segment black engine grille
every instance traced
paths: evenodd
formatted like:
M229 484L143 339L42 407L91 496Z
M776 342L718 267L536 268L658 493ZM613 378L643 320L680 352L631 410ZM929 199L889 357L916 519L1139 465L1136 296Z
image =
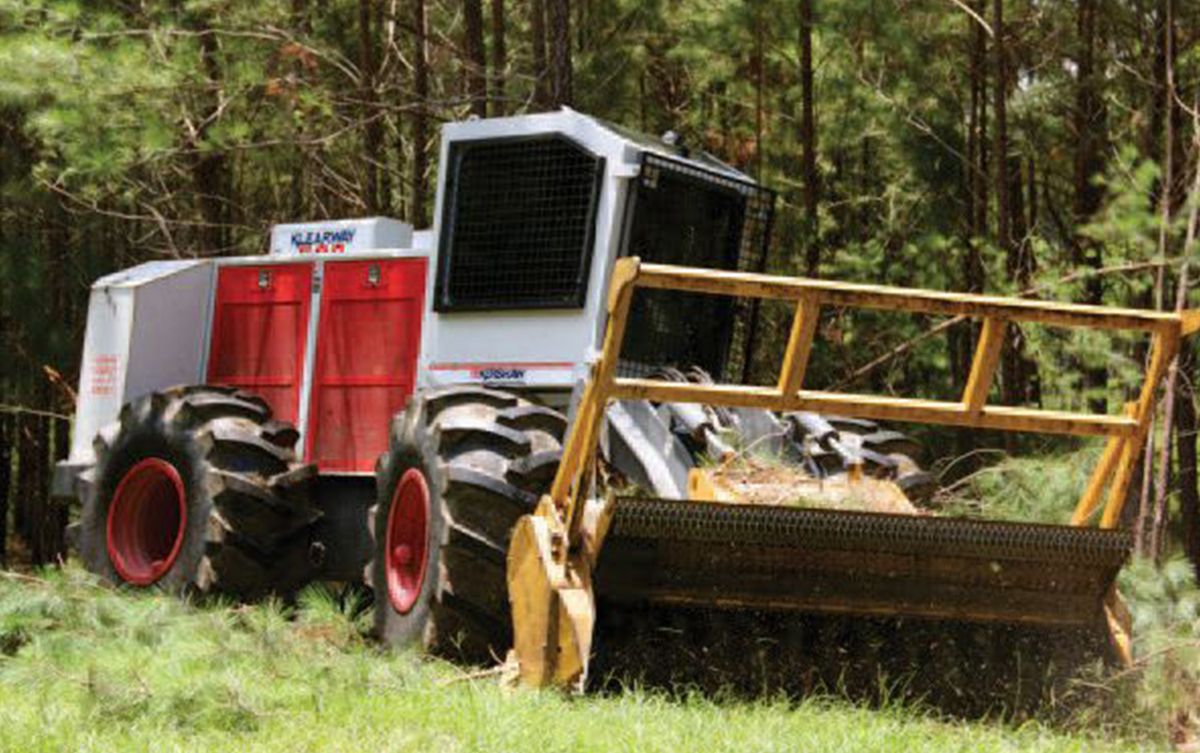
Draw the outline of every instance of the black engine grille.
M565 137L556 135L547 137L461 142L451 145L446 199L448 210L442 236L435 308L440 310L582 307L586 293L603 159L595 157Z

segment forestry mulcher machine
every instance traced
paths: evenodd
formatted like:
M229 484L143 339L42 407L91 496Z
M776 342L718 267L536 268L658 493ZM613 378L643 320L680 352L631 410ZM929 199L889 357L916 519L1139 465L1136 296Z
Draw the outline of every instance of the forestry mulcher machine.
M652 139L567 109L554 113L453 123L444 126L434 227L428 232L385 218L276 226L267 256L151 262L101 279L91 293L71 456L56 467L55 493L82 503L71 536L87 568L118 584L247 598L292 592L311 580L370 583L380 638L481 660L513 650L522 680L531 685L577 686L586 676L595 645L638 627L623 615L702 610L701 636L718 643L742 634L738 614L757 614L783 632L796 629L779 615L837 615L843 624L894 622L1083 628L1111 634L1120 654L1129 651L1113 580L1129 554L1130 537L1116 527L1152 408L1154 389L1195 318L1181 315L858 285L761 275L775 198L745 175L671 137ZM914 508L932 484L913 459L915 443L874 420L1108 437L1102 458L1070 525L1038 525L937 517ZM937 401L837 393L805 388L806 365L822 313L850 307L980 319L977 353L960 401ZM1006 329L1024 323L1146 332L1154 353L1142 391L1121 415L1092 415L987 404ZM756 304L766 299L792 307L778 376L769 386L745 386L750 341L768 341ZM841 504L860 497L881 502L872 508Z

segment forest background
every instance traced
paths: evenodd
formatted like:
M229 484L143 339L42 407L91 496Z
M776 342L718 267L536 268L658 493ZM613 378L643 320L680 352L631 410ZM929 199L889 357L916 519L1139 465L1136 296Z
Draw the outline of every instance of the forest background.
M70 512L47 498L51 464L66 453L89 285L100 275L152 259L259 253L274 222L377 215L431 222L438 126L447 120L549 110L565 105L656 135L670 129L779 191L769 272L1173 310L1200 284L1195 243L1200 199L1200 4L1181 0L405 0L93 0L0 0L0 387L0 559L48 563L63 555L62 527ZM930 397L956 396L964 385L977 331L927 317L889 318L836 314L822 324L822 343L809 372L815 384ZM1198 359L1192 342L1167 381L1127 524L1137 528L1141 552L1160 560L1182 550L1200 569L1200 504L1196 468ZM1117 411L1144 372L1144 343L1030 328L1014 330L997 384L999 402ZM958 483L1006 450L1069 458L1079 445L943 431L925 435L944 483ZM776 359L787 328L767 315L753 351L760 372Z

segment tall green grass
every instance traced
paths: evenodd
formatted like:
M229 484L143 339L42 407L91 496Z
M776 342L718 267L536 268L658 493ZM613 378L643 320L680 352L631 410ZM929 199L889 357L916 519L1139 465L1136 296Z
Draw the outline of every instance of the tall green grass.
M570 697L554 692L508 691L491 678L469 678L461 669L411 655L383 653L362 637L362 628L334 598L320 590L309 591L294 612L273 604L251 607L209 605L202 608L165 597L112 591L73 567L36 578L0 574L0 750L27 753L46 751L469 751L867 751L1076 751L1136 749L1138 745L1071 736L1031 722L1018 727L951 721L896 704L872 710L829 699L728 701L692 696L678 698L634 689L612 694Z

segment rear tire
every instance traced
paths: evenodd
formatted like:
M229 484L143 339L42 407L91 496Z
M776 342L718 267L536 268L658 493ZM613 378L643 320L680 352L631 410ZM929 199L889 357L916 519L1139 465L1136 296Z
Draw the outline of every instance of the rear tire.
M377 502L368 516L374 541L374 557L367 569L367 579L375 593L375 627L378 638L392 647L415 647L463 661L480 663L501 657L512 642L505 573L506 555L512 529L519 517L532 511L557 469L566 422L562 415L505 392L463 385L414 394L404 412L393 418L389 446L377 464Z
M307 493L315 469L295 462L296 430L289 424L272 420L270 407L259 397L230 388L191 385L148 395L123 407L119 420L101 431L94 443L98 463L82 475L82 512L77 541L85 567L113 583L158 588L177 594L218 592L248 601L270 594L288 596L310 579L318 562L310 531L319 514Z

